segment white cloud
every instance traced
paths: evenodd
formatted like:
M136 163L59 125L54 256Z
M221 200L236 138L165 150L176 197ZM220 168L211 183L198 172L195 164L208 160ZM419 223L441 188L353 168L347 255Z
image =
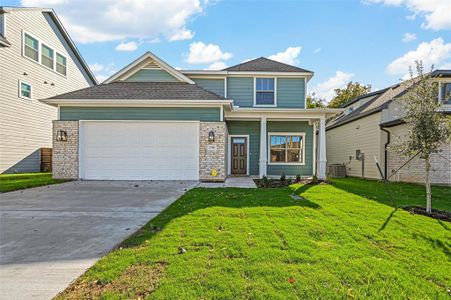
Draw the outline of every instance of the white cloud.
M351 73L347 73L342 71L336 71L335 75L331 77L325 81L316 85L312 90L317 98L325 99L326 101L330 101L335 95L334 89L341 88L345 87L350 80L355 74Z
M412 41L417 39L415 38L417 38L415 34L409 33L405 33L402 39L402 42L408 42Z
M284 51L270 56L267 58L274 60L284 63L292 65L297 65L299 62L298 57L302 48L303 47L297 46L299 47L289 47Z
M409 66L415 67L415 61L420 60L422 61L426 71L433 65L438 66L448 63L451 56L451 43L445 43L442 38L437 38L427 43L428 42L423 42L418 45L417 49L408 52L402 56L396 59L387 66L387 72L392 75L403 75L405 78L409 71Z
M206 64L211 63L228 60L232 57L232 54L227 52L223 52L218 45L210 44L206 45L205 43L201 42L194 42L190 44L190 50L187 58L187 62L191 64Z
M216 62L210 65L206 70L221 70L225 68L227 68L227 64L225 62L219 61L220 62Z
M104 65L99 63L95 63L89 65L90 70L93 72L98 82L101 83L111 76L112 75L117 72L114 68L114 63L108 64L110 65Z
M117 45L115 49L118 51L135 51L138 47L138 43L134 41L129 41L131 42L124 42Z
M319 53L322 49L321 48L317 48L312 52L315 54Z
M192 38L193 34L186 26L192 18L201 14L207 5L208 1L202 0L179 0L175 1L155 0L151 2L139 0L54 0L21 0L22 6L37 7L53 7L74 40L83 43L89 43L111 41L118 41L128 39L136 39L153 40L160 37L164 37L170 41Z
M95 73L98 72L102 71L105 68L104 65L98 63L94 63L94 64L89 65L90 70Z
M428 29L438 30L443 29L451 29L451 19L450 15L451 9L451 1L447 0L364 0L365 3L381 3L385 5L392 6L405 6L414 14L409 16L408 15L408 19L415 19L416 16L419 15L423 16L425 20L422 25L423 28Z

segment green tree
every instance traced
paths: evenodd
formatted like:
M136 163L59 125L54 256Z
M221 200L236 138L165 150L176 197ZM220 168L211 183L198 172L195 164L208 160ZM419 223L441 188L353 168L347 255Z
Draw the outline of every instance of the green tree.
M366 94L370 92L371 90L371 85L363 85L357 82L354 82L350 81L345 88L342 89L338 88L334 90L335 92L335 97L330 101L328 106L331 108L335 108L339 107L354 98L358 96Z
M319 98L315 98L315 94L314 93L311 95L307 96L306 100L307 104L307 108L323 108L327 105L325 105L325 101Z
M438 85L436 81L432 80L431 73L425 74L422 62L416 61L416 67L418 75L415 79L411 70L411 79L403 83L409 85L407 92L400 100L404 113L402 118L406 123L409 129L405 139L396 143L394 147L395 151L404 155L409 156L417 155L425 161L426 212L431 213L432 209L431 200L431 181L430 177L431 159L431 155L440 153L443 145L451 140L451 120L440 110L441 105L438 99Z

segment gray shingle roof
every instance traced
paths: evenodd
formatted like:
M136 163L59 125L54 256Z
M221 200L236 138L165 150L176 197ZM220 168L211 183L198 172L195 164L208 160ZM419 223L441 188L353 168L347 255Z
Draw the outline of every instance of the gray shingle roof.
M223 69L223 71L237 71L260 72L299 72L314 73L308 70L297 67L279 62L263 57L261 57L256 59Z
M107 84L103 84L59 95L49 98L50 99L122 99L153 100L224 100L224 98L195 84L191 84L182 82L115 82Z

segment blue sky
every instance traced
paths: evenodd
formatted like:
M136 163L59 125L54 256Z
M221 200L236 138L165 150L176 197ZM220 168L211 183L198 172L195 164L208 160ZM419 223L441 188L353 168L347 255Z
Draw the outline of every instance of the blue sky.
M100 80L112 74L145 52L149 50L173 66L185 69L221 68L239 63L245 60L262 56L273 58L314 71L315 75L309 84L309 91L328 99L333 95L333 88L341 87L351 80L372 85L373 89L382 88L397 82L407 73L408 67L416 59L421 59L428 65L435 64L435 68L451 68L451 0L380 0L346 1L245 1L152 0L147 1L133 0L90 0L31 0L15 1L5 0L2 5L52 7L56 11L79 48L82 54Z

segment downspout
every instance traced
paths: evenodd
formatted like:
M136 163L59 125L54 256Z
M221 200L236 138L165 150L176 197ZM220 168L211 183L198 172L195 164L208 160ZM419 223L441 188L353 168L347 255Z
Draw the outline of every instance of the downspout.
M384 146L384 177L386 181L388 177L387 173L388 171L388 152L387 148L390 143L391 138L391 134L390 131L387 130L382 127L381 126L381 130L387 133L387 141Z

